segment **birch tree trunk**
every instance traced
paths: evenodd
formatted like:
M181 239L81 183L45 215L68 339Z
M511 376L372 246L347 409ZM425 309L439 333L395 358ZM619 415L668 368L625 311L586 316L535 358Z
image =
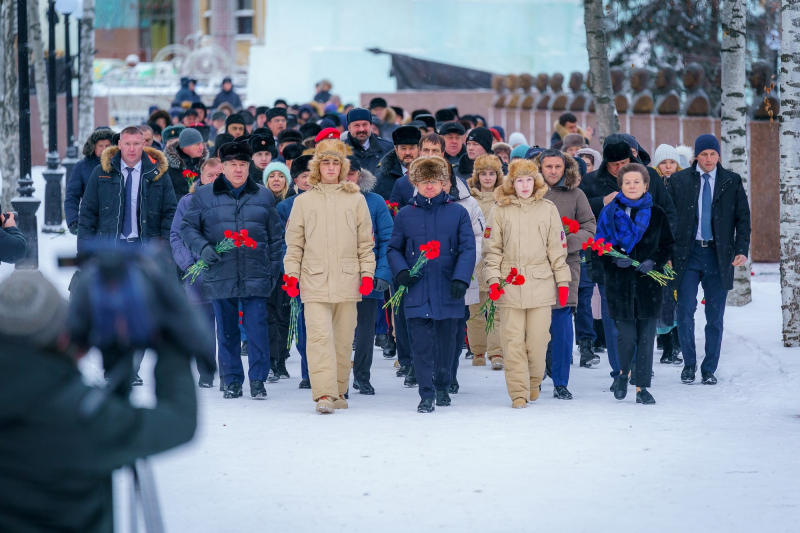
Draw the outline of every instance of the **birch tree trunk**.
M2 41L2 72L0 72L0 174L2 174L2 209L5 213L11 209L11 199L16 196L16 190L19 177L19 123L18 88L16 52L16 0L0 0L0 41Z
M779 118L780 158L780 244L781 254L780 265L784 347L800 347L800 5L797 0L781 0L781 64L779 80L781 105Z
M619 131L619 122L616 114L608 55L608 45L605 28L605 17L603 0L584 0L584 20L586 32L587 49L589 61L589 78L587 85L593 94L599 139L601 146L606 136Z
M94 28L95 16L95 0L83 0L83 7L82 18L79 23L80 39L80 61L79 65L80 81L78 105L78 135L75 143L79 148L79 155L85 142L93 131L95 126L94 115L93 76L93 62L95 51L95 32Z
M43 146L48 147L48 131L49 109L47 104L48 93L46 69L41 29L39 6L39 0L28 0L29 43L32 49L35 87L43 142Z
M745 0L725 0L722 21L723 34L720 53L721 57L721 163L727 169L740 175L749 199L749 190L747 146L747 106L745 102L745 87L746 83L745 60L746 32L746 11ZM734 285L727 298L727 305L742 306L752 302L750 280L750 259L744 265L734 269Z

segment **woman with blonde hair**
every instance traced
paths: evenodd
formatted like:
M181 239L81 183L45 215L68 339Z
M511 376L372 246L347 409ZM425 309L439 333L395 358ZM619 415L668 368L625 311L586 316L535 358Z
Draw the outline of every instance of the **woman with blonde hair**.
M292 182L291 173L286 165L280 162L272 162L263 170L263 183L266 188L270 190L275 197L276 205L283 200L292 195L289 193Z

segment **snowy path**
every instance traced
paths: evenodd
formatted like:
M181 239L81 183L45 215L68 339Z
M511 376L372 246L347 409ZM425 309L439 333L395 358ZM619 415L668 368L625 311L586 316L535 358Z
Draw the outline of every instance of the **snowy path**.
M193 443L153 459L159 492L168 532L238 531L416 532L527 532L539 529L600 532L616 530L791 533L800 529L800 349L782 348L779 281L771 269L753 279L753 303L741 309L728 308L718 386L683 385L678 381L681 367L656 364L652 393L659 404L650 408L634 404L633 393L622 403L612 399L608 364L589 370L573 366L569 387L576 399L565 403L552 398L552 381L546 381L539 401L522 410L511 410L502 373L467 365L460 368L461 393L453 396L453 405L425 416L416 413L417 389L404 389L391 364L377 350L372 370L376 396L351 395L350 409L328 417L314 414L310 391L299 390L299 356L294 352L287 365L292 378L269 386L266 402L248 399L224 400L216 389L199 389L200 425ZM74 254L75 237L40 235L41 270L65 292L72 272L55 268L56 256ZM135 392L135 400L146 404L153 395L152 358L143 363L145 386ZM82 365L90 380L99 378L94 358ZM35 173L38 196L45 190L39 167ZM702 305L698 314L698 345L702 345ZM119 475L114 486L124 492L124 479ZM8 265L1 266L0 279L11 273ZM128 503L119 498L120 516ZM128 531L122 519L118 531Z

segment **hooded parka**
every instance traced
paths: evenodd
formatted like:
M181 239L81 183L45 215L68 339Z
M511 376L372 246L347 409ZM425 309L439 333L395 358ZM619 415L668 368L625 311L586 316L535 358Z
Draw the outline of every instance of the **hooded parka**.
M203 163L208 157L208 148L204 144L202 156L195 158L191 158L178 146L179 139L173 139L168 141L164 150L165 155L169 164L169 174L177 200L189 193L190 185L189 180L183 175L184 171L189 170L198 175L193 179L199 182L200 173L200 169Z

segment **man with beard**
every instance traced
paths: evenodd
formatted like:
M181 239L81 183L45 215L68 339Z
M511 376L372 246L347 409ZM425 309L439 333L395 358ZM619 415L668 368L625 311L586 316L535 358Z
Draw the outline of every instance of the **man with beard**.
M378 167L377 182L374 192L380 195L387 201L390 197L396 181L407 174L410 164L419 157L419 144L421 137L421 133L419 129L413 126L401 126L392 133L394 145L394 151L387 154L381 161Z
M392 144L376 136L372 131L372 117L369 110L361 108L353 108L347 114L347 123L348 135L345 144L350 146L361 167L375 174L381 161L393 148Z

